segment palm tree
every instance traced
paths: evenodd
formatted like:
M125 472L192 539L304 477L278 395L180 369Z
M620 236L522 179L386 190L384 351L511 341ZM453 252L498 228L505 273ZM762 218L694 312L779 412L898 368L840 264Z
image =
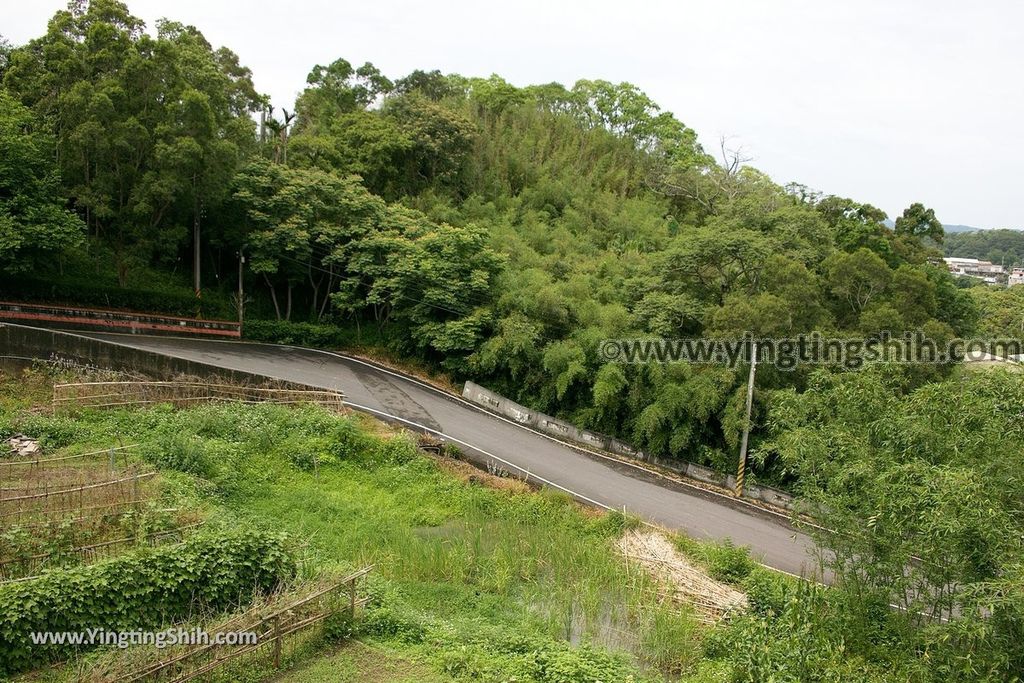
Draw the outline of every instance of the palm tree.
M273 136L277 139L274 150L274 163L282 163L287 166L287 148L289 133L289 127L296 116L295 112L289 113L286 109L282 108L283 116L283 121L278 121L273 115L273 106L268 109L268 117L265 122L266 128L270 130Z

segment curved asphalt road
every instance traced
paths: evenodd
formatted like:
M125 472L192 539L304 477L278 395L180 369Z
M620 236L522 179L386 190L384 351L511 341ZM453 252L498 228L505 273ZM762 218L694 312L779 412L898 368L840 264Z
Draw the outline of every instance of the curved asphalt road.
M810 538L794 530L785 518L711 492L666 480L642 469L584 453L504 419L418 381L339 354L296 347L240 342L82 332L77 334L217 366L320 387L341 390L351 406L377 415L384 414L428 428L463 446L467 454L483 464L493 463L502 469L569 490L579 498L608 508L625 509L651 522L675 529L697 539L731 539L735 544L749 547L753 557L767 566L793 574L810 576L814 569Z

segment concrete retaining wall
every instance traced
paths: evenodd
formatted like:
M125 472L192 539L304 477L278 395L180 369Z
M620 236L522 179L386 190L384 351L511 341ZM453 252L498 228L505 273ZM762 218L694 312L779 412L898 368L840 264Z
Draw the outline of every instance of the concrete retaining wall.
M629 446L604 435L580 429L574 425L559 419L530 409L472 382L466 382L463 391L464 398L506 417L516 422L533 428L556 437L580 443L594 448L616 452L634 451Z
M731 490L735 488L735 476L723 474L710 468L682 460L669 460L651 456L623 441L601 434L578 428L564 421L532 410L472 382L466 381L462 394L464 398L493 412L552 436L570 441L598 450L610 452L623 457L648 463L700 482ZM794 505L793 497L785 492L770 487L746 484L743 497L791 510Z
M0 322L0 357L9 356L60 362L68 362L78 365L120 371L136 372L158 380L167 380L183 375L206 378L218 377L233 382L262 385L267 383L267 378L261 375L225 369L199 362L171 357L157 353L61 331L37 328ZM304 385L286 382L275 382L275 384L297 388L309 388Z

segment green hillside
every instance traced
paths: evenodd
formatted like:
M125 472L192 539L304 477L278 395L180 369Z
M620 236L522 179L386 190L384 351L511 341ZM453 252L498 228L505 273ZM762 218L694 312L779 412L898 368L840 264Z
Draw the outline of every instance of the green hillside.
M45 35L10 53L3 70L3 134L27 183L9 174L9 234L2 264L10 297L122 303L180 314L231 315L238 251L246 253L250 317L325 324L338 332L269 325L252 326L259 338L307 342L333 338L389 346L394 353L494 388L529 406L620 437L662 457L683 457L731 471L739 430L743 369L607 365L597 353L600 340L619 337L788 336L815 331L847 337L920 330L939 340L971 332L977 315L971 299L927 261L943 230L932 212L915 203L888 230L884 213L868 204L777 183L728 152L714 159L685 125L631 84L596 80L516 88L498 76L481 79L421 70L393 81L369 63L356 69L343 59L313 68L293 110L271 110L231 51L212 48L195 28L163 21L152 36L118 3L99 1L57 14ZM764 373L764 388L803 387L807 372ZM188 293L197 228L203 298ZM787 476L764 459L755 475L781 483ZM939 378L936 368L920 368L912 383Z
M711 549L676 538L711 574L747 591L751 609L705 629L686 606L667 608L613 550L628 520L589 512L548 493L495 491L443 471L403 437L374 436L379 425L317 411L230 407L50 415L43 405L51 388L32 374L9 378L0 394L0 437L26 433L53 448L107 447L114 438L141 438L172 499L223 516L243 530L245 551L227 555L216 535L188 548L227 590L197 603L182 588L157 616L183 620L194 608L239 609L238 582L249 580L249 553L279 551L277 536L245 536L263 525L306 541L307 568L336 569L363 559L387 564L365 636L401 679L595 681L669 678L714 681L1018 681L1024 625L1022 489L1024 388L1018 366L932 362L934 358L759 365L750 424L745 420L747 363L612 362L602 354L606 340L782 340L816 333L851 350L922 333L937 351L970 335L1024 336L1023 288L966 287L945 270L943 252L1009 262L1024 258L1019 232L989 231L946 235L934 211L917 202L892 219L864 199L825 195L803 184L782 184L684 125L688 112L667 113L633 84L595 80L516 87L498 75L479 77L421 69L402 76L339 59L311 69L298 99L272 107L231 49L212 46L197 28L166 19L149 28L116 0L74 1L24 46L0 45L0 298L118 307L204 317L234 317L240 258L248 338L293 344L369 349L407 367L479 383L530 407L634 444L650 454L736 472L741 434L750 426L749 478L789 489L815 516L822 569L836 579L832 588L768 578L734 547ZM120 605L106 566L79 573L31 584L30 594L0 587L0 640L36 617L62 619L58 605L88 577L107 586L95 609L116 612ZM0 647L0 662L22 670L50 659ZM365 670L368 654L343 646L338 661L355 677ZM140 571L174 565L166 551L128 559ZM32 546L30 530L0 527L6 549ZM288 585L290 563L257 575L265 586ZM145 602L134 592L118 618L143 618ZM309 663L309 677L330 677L322 660Z

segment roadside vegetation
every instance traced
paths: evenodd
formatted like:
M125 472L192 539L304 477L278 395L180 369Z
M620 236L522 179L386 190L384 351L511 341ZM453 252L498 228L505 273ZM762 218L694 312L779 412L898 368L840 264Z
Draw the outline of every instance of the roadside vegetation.
M440 678L504 680L510 671L520 671L520 680L653 680L661 669L685 671L700 657L701 628L685 605L660 604L654 585L642 572L630 572L611 544L632 522L621 515L586 511L565 497L502 482L493 487L481 484L491 477L480 471L471 484L444 463L418 452L415 441L359 416L341 416L313 407L292 409L275 406L214 405L179 411L167 407L47 416L21 402L1 417L5 436L16 430L36 437L48 454L96 447L121 438L139 443L139 457L162 472L163 503L202 511L211 524L283 534L299 580L372 563L371 603L356 630L360 639L419 665ZM18 608L30 582L0 586L0 609L6 617ZM47 378L33 374L5 380L4 388L16 397ZM112 559L87 571L117 571L122 560ZM47 573L51 582L79 569ZM111 653L90 655L106 662ZM50 673L54 680L72 674ZM144 558L154 551L134 551Z
M616 681L911 680L1008 680L1021 666L1016 643L1024 623L1015 571L1021 552L1019 518L1001 512L1019 492L998 466L978 467L984 443L949 425L951 415L988 433L1001 431L1002 446L1019 448L1021 385L1019 374L971 373L958 390L962 396L990 396L975 408L961 402L933 420L943 439L920 426L915 434L920 457L909 464L890 454L904 448L853 404L869 377L852 373L845 384L824 384L794 401L826 392L835 437L849 449L844 467L821 481L846 483L843 496L823 487L833 505L823 521L845 531L819 539L842 560L824 565L840 579L831 589L764 570L743 549L666 535L705 577L741 591L747 604L709 621L697 598L671 599L676 588L621 553L621 540L638 529L634 519L581 507L564 496L471 470L451 456L429 456L418 450L415 440L362 416L333 414L321 408L220 404L177 410L167 406L55 415L39 404L50 375L37 370L3 380L8 398L0 418L0 436L21 433L39 440L47 455L98 449L119 438L138 443L139 463L160 470L160 504L197 511L209 526L192 544L214 534L249 534L282 545L280 580L293 585L371 564L370 603L358 621L304 642L284 659L295 680L336 665L356 676L371 653L394 670L393 680L422 676L424 680ZM0 638L11 638L26 591L83 581L161 558L161 547L151 550L127 548L121 557L48 572L43 579L0 586L0 610L7 625ZM812 459L827 427L799 426L807 411L791 404L776 425L779 453ZM43 675L45 680L71 680L83 668L115 669L125 654L101 650ZM934 394L920 389L906 418L936 411ZM258 681L274 672L262 659L230 674ZM944 459L922 448L930 442L942 454L960 448L962 459ZM154 623L175 623L175 611L149 612ZM912 569L903 583L893 584L894 566ZM205 610L213 621L226 605L211 600ZM921 507L942 506L933 522Z

